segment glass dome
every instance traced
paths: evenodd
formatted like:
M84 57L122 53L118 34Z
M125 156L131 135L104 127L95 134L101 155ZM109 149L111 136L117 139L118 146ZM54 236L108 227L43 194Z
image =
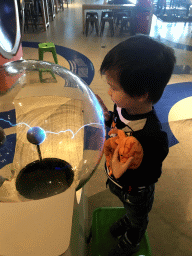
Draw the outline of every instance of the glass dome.
M63 67L52 63L32 60L20 60L22 61L9 62L0 68L0 79L3 75L5 83L0 85L0 128L0 170L0 181L3 180L0 185L0 201L9 202L20 202L40 199L58 194L65 191L69 187L74 186L76 190L80 189L90 178L99 163L102 156L105 135L103 111L97 99L94 94L82 79Z

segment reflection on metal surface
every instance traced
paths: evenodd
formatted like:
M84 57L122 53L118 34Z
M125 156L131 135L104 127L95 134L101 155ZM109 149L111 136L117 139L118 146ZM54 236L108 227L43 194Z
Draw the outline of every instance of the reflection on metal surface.
M0 54L4 57L8 59L11 59L17 52L19 48L20 44L21 37L20 28L19 15L18 11L17 0L7 0L5 1L0 1L0 39L1 37L0 44Z
M80 190L76 191L77 204L78 203L79 204L81 200L82 192L82 187Z

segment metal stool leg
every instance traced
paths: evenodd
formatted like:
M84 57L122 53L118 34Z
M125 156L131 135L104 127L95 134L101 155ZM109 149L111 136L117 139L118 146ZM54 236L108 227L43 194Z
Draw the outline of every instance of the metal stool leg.
M95 25L97 36L99 36L99 24L98 19L95 23Z
M109 25L111 33L111 38L114 34L114 27L113 20L110 20L109 23Z
M101 25L100 36L102 36L104 31L105 23L105 21L101 21Z
M85 33L87 38L89 27L89 22L90 21L86 20L86 28Z

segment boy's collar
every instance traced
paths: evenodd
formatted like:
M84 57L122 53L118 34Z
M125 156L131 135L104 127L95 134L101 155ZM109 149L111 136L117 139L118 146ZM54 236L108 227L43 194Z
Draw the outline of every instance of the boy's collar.
M118 107L117 106L117 111L120 119L126 126L122 129L127 135L133 132L135 132L143 129L146 124L147 120L147 115L148 117L149 113L145 114L137 115L128 115L127 112L122 109ZM123 114L124 111L124 116Z
M123 118L130 121L134 120L138 120L147 118L154 110L154 107L152 107L152 110L147 113L142 114L138 114L134 115L130 114L127 113L126 109L122 108L120 108L116 106L116 108L119 114L121 114Z

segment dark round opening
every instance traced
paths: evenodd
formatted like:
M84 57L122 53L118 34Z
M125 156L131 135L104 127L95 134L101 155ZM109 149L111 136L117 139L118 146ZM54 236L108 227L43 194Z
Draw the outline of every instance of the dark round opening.
M58 159L54 158L46 158L41 161L36 161L31 163L21 170L16 180L16 189L23 197L36 200L45 198L56 195L63 192L68 189L71 185L73 181L74 175L72 168L70 164L63 160Z

